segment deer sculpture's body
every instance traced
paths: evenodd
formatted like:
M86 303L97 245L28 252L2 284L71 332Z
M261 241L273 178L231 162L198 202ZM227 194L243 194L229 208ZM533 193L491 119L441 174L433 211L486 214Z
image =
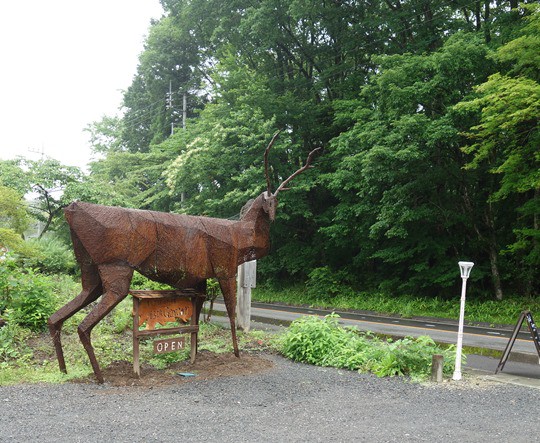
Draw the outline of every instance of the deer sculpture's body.
M290 177L272 194L270 188L254 200L239 221L112 207L80 202L74 202L64 210L70 228L75 254L81 269L82 292L50 317L48 323L61 371L67 372L60 337L62 325L65 320L102 296L100 300L78 327L79 336L89 358L98 381L103 383L103 377L90 340L90 334L95 325L128 295L134 269L154 281L166 283L178 289L193 288L200 289L205 287L207 278L216 278L221 288L230 322L234 353L239 356L235 327L236 293L236 272L239 264L266 256L269 251L269 236L270 222L274 220L277 202L276 196L288 181L309 167L313 150L305 165ZM265 154L265 171L269 185L267 156L277 134L267 148Z

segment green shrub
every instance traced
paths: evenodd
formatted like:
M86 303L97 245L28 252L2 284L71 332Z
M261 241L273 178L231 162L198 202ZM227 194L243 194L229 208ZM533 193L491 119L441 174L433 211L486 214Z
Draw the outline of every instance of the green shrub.
M78 268L72 248L60 240L52 237L29 240L28 243L34 247L34 253L24 259L24 263L25 267L29 267L38 270L43 273L48 274L64 274L73 275L78 272Z
M50 277L38 274L30 268L24 271L17 267L14 261L8 258L0 262L0 313L8 323L14 323L34 331L39 331L45 328L47 319L55 310L54 282Z
M282 351L286 356L294 360L316 365L327 366L334 366L338 357L336 353L349 346L353 341L355 342L361 338L354 333L351 329L339 327L337 314L323 318L306 316L294 321L289 327L284 337Z
M285 356L293 360L321 366L329 366L365 372L371 372L381 377L385 376L406 375L414 379L424 379L428 377L431 371L432 355L441 353L445 358L445 364L444 371L447 375L452 373L455 353L453 348L443 349L436 345L430 337L420 337L416 339L408 337L397 341L385 341L369 334L360 333L353 327L340 327L339 322L339 316L332 314L322 319L314 316L304 317L294 321L287 330L282 339L280 349Z
M309 295L313 297L324 299L332 298L338 295L345 295L351 293L352 289L347 284L345 273L341 271L333 271L327 266L313 269L308 276L308 280L306 283L306 288Z
M139 273L135 271L131 283L131 289L140 290L165 290L172 288L168 285L157 282L151 280Z
M11 295L10 288L15 278L14 272L16 269L16 265L14 261L9 256L5 256L0 262L0 315L10 306L11 300Z
M0 364L12 360L20 360L32 354L29 348L26 346L25 341L29 336L29 332L25 330L15 323L9 323L0 328Z
M409 337L392 342L379 342L383 351L379 359L374 359L365 368L379 376L408 375L416 379L426 379L431 373L432 358L434 354L442 354L444 357L444 364L443 373L449 375L454 371L455 356L454 346L444 349L440 348L429 336L422 336L415 339Z

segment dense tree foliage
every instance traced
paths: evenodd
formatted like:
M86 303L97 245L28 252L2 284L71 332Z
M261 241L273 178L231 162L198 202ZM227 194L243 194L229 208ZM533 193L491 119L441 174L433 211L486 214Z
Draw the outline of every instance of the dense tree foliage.
M429 294L448 293L456 287L456 261L466 257L478 263L474 275L479 287L501 299L504 289L532 294L538 292L538 63L538 10L513 3L413 1L383 1L366 4L353 1L195 1L163 0L165 16L152 25L134 82L125 95L126 113L120 121L105 120L94 124L95 147L103 157L92 165L91 181L112 184L126 205L226 217L235 215L246 201L266 187L261 164L264 146L277 128L285 130L270 157L273 186L292 172L313 147L325 147L314 171L302 177L288 193L284 193L273 232L274 252L260 266L266 278L279 282L333 275L332 281L364 289ZM187 127L181 131L182 97L187 96Z
M162 0L165 14L151 26L134 80L124 96L125 113L119 118L106 117L88 127L97 158L85 180L72 179L62 198L81 198L102 203L224 217L234 217L246 201L265 189L263 150L277 128L283 131L270 155L271 179L274 188L302 163L310 149L322 147L313 169L299 177L289 191L280 194L280 205L272 233L274 251L259 264L262 277L277 284L308 280L308 287L330 291L335 284L362 290L431 295L455 294L458 280L457 260L468 259L476 262L471 290L501 299L504 292L539 295L540 136L538 127L540 100L540 11L536 5L519 5L513 0L494 3L485 1L391 0L360 2L353 0L261 0Z
M22 246L23 236L24 232L28 226L29 220L28 213L26 209L26 205L21 194L12 188L0 185L0 257L8 250L17 250Z
M18 204L19 210L25 213L26 222L24 228L28 227L30 217L42 223L37 234L40 238L48 231L56 228L63 223L62 210L72 199L72 197L78 198L87 194L79 191L83 188L88 188L87 182L83 183L83 174L79 168L64 165L56 159L44 158L35 161L21 158L14 160L0 161L0 188L4 187L16 194L21 201ZM0 209L0 219L5 219L5 208ZM19 234L24 234L24 229L16 229ZM29 201L22 200L25 196ZM70 187L72 192L67 192ZM4 196L9 195L4 192Z

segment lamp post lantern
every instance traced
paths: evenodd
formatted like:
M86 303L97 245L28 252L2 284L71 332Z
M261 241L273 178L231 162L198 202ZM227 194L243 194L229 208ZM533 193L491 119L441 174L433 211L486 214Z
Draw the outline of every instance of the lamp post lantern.
M462 287L458 333L456 356L455 366L455 370L453 376L453 380L461 380L462 376L461 371L461 358L462 354L463 332L464 316L466 293L466 283L469 276L474 263L470 262L461 261L457 263L459 264L462 281Z

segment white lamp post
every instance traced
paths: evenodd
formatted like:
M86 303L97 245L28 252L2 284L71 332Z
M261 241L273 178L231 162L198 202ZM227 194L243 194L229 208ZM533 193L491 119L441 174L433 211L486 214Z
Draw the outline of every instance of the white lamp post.
M455 366L455 370L453 376L453 380L461 380L462 376L461 371L461 358L462 354L463 332L464 316L466 293L466 283L469 276L472 268L475 264L473 262L469 262L460 261L458 264L460 268L462 283L461 301L460 308L460 312L458 334L456 357Z

